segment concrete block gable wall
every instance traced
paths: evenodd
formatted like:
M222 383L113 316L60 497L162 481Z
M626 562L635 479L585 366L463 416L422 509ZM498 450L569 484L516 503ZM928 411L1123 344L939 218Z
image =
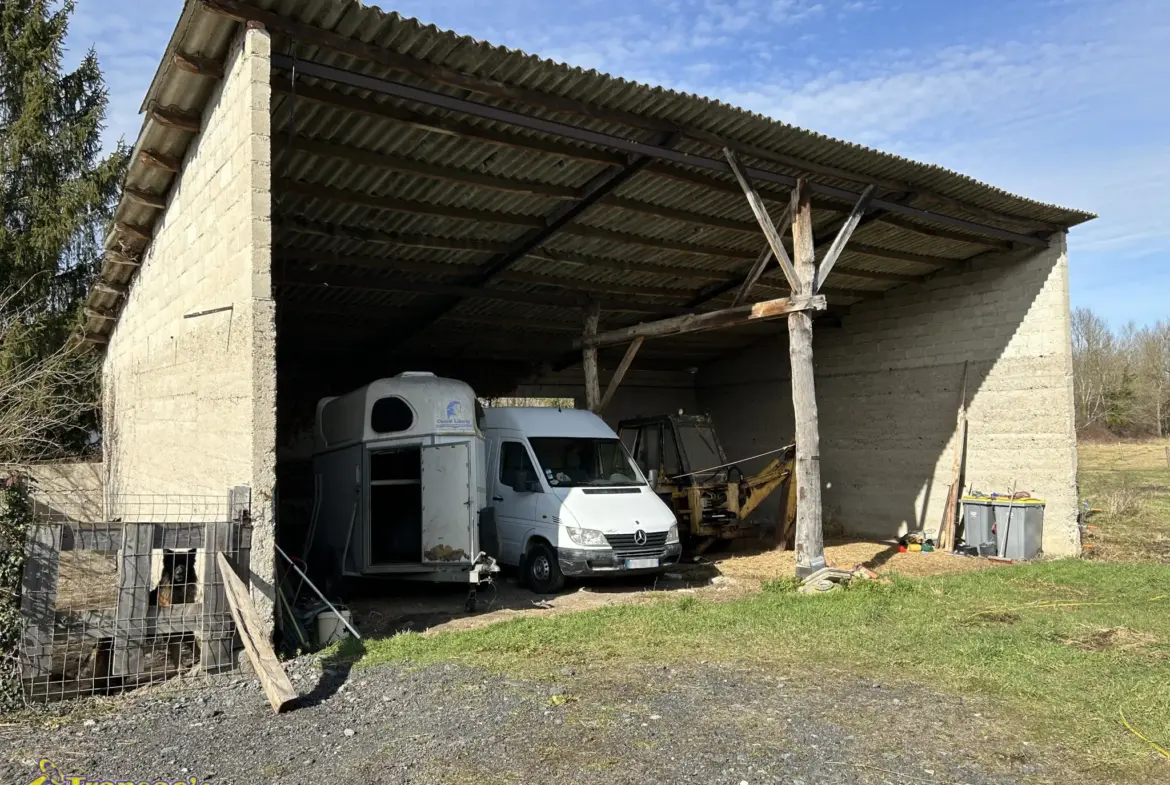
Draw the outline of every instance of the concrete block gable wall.
M922 286L903 287L878 300L853 307L840 328L817 326L814 339L826 519L857 535L892 537L920 528L933 533L939 526L950 480L955 429L964 362L968 363L969 430L965 483L979 490L1007 492L1013 483L1047 501L1044 548L1048 555L1074 555L1081 549L1076 521L1076 470L1066 236L1061 234L1044 250L1021 262L938 276ZM713 415L729 456L752 455L792 440L793 417L786 345L782 338L702 369L698 386L699 404Z
M190 142L181 173L171 187L167 208L156 225L153 238L109 344L103 368L104 442L110 515L120 516L119 503L137 495L224 495L231 486L251 486L255 529L252 564L254 584L271 591L273 549L271 499L274 478L275 408L274 306L271 288L271 241L270 38L264 30L248 29L240 31L226 59L225 74L202 114L202 132Z

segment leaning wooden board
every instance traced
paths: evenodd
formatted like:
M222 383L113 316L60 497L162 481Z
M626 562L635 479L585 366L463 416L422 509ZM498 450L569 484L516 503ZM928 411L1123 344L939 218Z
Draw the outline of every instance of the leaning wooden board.
M219 571L223 579L229 608L250 660L257 673L263 688L275 712L280 713L292 707L298 696L266 638L245 585L221 551L216 555Z

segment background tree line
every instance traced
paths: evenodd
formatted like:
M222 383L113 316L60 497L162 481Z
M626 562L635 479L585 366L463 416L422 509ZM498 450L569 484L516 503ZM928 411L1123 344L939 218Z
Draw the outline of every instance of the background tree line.
M1077 429L1083 439L1110 435L1129 437L1164 437L1170 434L1170 320L1139 328L1132 323L1116 331L1088 308L1077 308L1072 313L1072 330Z

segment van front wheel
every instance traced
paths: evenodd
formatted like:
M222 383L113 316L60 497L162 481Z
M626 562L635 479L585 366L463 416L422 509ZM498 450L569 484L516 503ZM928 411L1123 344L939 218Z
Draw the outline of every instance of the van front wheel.
M559 566L559 562L555 552L547 543L536 543L529 551L525 559L524 574L527 585L532 591L542 594L549 594L554 593L562 589L565 583L565 578Z

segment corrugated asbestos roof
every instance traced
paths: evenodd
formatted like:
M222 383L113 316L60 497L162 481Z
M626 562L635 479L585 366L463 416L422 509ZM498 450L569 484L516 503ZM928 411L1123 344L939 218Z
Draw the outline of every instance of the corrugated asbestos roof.
M486 282L482 271L630 158L612 150L306 76L275 70L273 100L274 275L282 335L329 350L371 333L405 336L417 351L516 354L523 359L550 359L566 348L581 324L577 306L586 295L603 300L603 327L618 326L692 307L724 306L763 245L762 236L732 176L669 162L653 161L561 230ZM709 157L721 154L711 139L724 140L752 167L857 192L874 182L880 197L1003 230L1040 237L1092 218L1091 214L1025 199L949 170L843 142L715 101L567 66L462 36L349 0L207 0L241 17L264 11L277 53L589 129ZM846 305L982 254L1019 252L1011 243L911 216L885 215L858 228L828 283L829 302ZM202 112L215 87L215 78L183 70L173 58L176 52L222 62L240 22L193 0L186 5L143 106ZM139 152L181 161L192 134L148 118L139 137L116 220L148 230L161 212L140 194L165 198L175 174L144 163ZM99 343L112 329L135 267L111 253L90 300L89 332ZM768 333L766 325L648 345L641 354L697 363ZM435 79L420 69L394 68L305 40L305 29L328 31L440 69ZM814 199L814 225L826 238L851 205L846 200ZM521 101L455 86L464 76L524 91ZM775 266L753 290L753 299L782 296L788 287ZM787 189L760 184L777 218L787 202ZM489 296L453 296L449 286L480 286ZM566 100L596 108L596 117L563 109ZM285 20L310 26L290 35ZM112 233L108 249L126 238Z

